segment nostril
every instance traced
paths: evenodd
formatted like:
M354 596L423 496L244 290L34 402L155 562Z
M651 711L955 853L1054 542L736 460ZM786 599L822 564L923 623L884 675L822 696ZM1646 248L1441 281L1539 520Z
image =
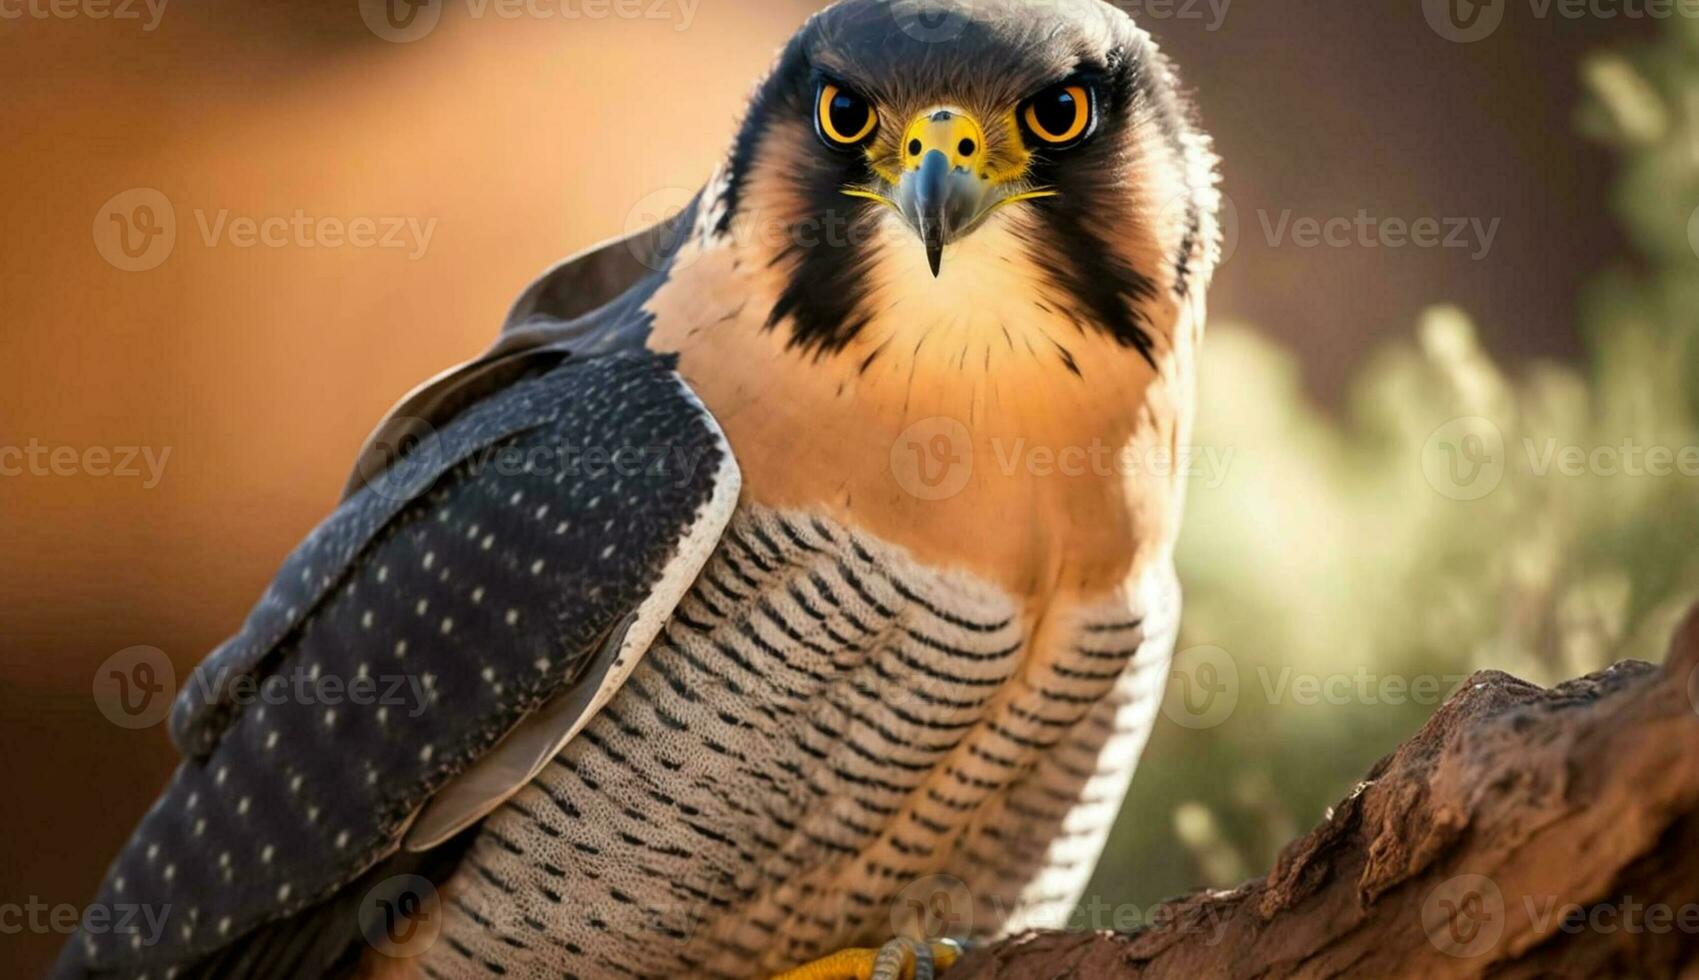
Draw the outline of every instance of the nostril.
M922 149L922 142L918 139L912 139L908 145L908 151L910 155L919 155Z
M962 156L969 156L973 155L977 148L975 141L970 138L965 138L960 141L958 149Z

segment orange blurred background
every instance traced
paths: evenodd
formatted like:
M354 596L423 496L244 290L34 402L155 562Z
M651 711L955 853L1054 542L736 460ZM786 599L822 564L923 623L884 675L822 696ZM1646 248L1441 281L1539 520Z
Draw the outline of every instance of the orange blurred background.
M413 383L484 347L517 290L553 259L625 230L655 192L700 184L728 144L743 100L779 46L816 4L799 0L645 1L666 18L503 17L479 2L450 2L428 36L398 44L367 28L359 2L167 4L156 24L138 0L139 20L21 16L0 21L0 447L145 447L164 463L158 477L0 476L0 741L12 791L0 811L0 903L82 903L174 763L163 727L129 731L106 722L90 693L97 664L135 644L163 648L181 676L239 623L286 551L334 505L354 451L376 418ZM1419 309L1443 297L1477 314L1487 346L1506 363L1575 355L1575 285L1623 249L1606 207L1610 160L1573 139L1577 56L1645 25L1513 18L1490 40L1470 46L1443 41L1425 26L1419 2L1317 3L1238 0L1217 25L1210 14L1145 21L1182 67L1225 162L1225 188L1239 215L1238 245L1213 294L1216 317L1250 321L1295 351L1314 396L1327 402L1377 339L1409 334ZM1454 250L1301 249L1271 245L1262 226L1292 217L1354 217L1361 208L1380 216L1503 219L1491 252L1478 262ZM156 268L127 272L102 257L107 201L139 187L159 191L175 212L177 242ZM300 213L312 219L410 219L401 247L242 247L230 221ZM63 937L0 934L0 961L38 975Z

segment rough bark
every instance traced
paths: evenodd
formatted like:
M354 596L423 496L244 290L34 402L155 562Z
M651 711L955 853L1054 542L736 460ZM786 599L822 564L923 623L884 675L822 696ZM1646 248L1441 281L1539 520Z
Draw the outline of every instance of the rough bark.
M1380 762L1319 828L1284 848L1271 874L1228 892L1200 892L1161 906L1152 926L1132 933L1027 933L970 954L948 975L951 980L1050 978L1484 977L1699 977L1699 616L1696 610L1678 632L1664 667L1634 661L1546 690L1497 671L1477 673L1416 735Z

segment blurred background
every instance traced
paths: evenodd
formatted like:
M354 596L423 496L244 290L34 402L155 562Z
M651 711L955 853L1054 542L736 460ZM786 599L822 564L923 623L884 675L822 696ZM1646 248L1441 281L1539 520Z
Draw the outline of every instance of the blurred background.
M1674 620L1699 593L1699 124L1699 24L1601 0L1581 17L1517 0L1344 3L1151 0L1124 4L1178 61L1224 160L1230 251L1214 289L1198 443L1226 465L1193 475L1182 562L1189 609L1171 697L1116 834L1075 926L1126 927L1163 896L1265 873L1281 844L1312 825L1474 669L1493 666L1548 684L1629 656L1657 659ZM804 0L450 1L387 10L381 2L0 1L0 483L0 760L12 789L0 812L0 905L82 903L174 764L164 727L122 728L96 695L103 661L138 646L162 649L180 678L238 624L287 551L334 505L356 446L393 400L419 380L483 348L516 291L554 259L640 225L656 200L699 185L725 151L745 97L787 35L818 5ZM0 961L38 975L64 938L48 929L0 929ZM254 236L254 223L271 217L337 235Z

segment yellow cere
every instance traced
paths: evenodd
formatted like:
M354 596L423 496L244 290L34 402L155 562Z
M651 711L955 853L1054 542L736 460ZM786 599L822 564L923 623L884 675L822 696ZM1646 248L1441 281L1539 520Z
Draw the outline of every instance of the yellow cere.
M867 158L874 172L889 185L896 185L904 173L918 168L932 148L942 151L953 168L961 168L977 174L994 186L1024 179L1031 157L1022 139L1016 108L1010 108L1001 119L1005 135L1000 148L994 152L988 147L983 128L975 115L955 107L937 106L916 114L893 149L882 142L868 145ZM890 204L882 195L862 189L845 189L846 194Z
M908 126L903 138L901 151L904 171L917 169L933 149L941 152L949 162L952 169L975 171L985 158L986 142L982 128L974 118L962 110L949 107L939 107L922 113Z

